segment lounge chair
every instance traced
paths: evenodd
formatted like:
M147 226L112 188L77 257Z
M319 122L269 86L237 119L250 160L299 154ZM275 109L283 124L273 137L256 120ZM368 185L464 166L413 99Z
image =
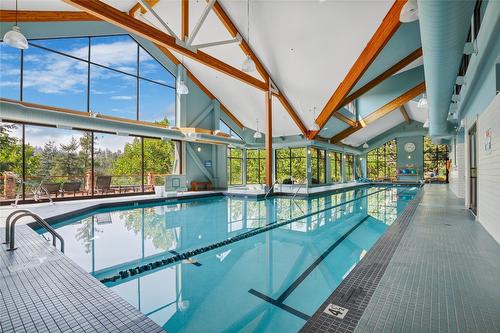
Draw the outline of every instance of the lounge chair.
M114 189L111 189L111 184L112 176L97 176L95 187L96 191L96 194L105 194L110 192L114 193Z
M66 182L62 184L61 195L63 198L66 193L73 193L74 198L78 192L82 193L83 195L83 191L81 189L82 182Z
M41 188L45 190L49 195L55 194L56 199L60 193L61 185L60 183L42 183L41 186Z

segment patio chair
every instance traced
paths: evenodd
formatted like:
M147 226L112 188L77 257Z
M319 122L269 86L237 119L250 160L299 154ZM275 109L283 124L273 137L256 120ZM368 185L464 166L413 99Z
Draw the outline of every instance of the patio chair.
M78 192L82 193L83 195L83 190L82 192L81 187L82 183L80 182L74 181L76 182L66 182L62 184L61 195L63 198L66 193L73 193L74 198Z
M97 195L98 194L104 194L112 192L114 193L114 190L111 188L111 184L112 176L97 176L96 182L95 186Z
M43 183L40 185L49 195L55 194L56 199L60 193L61 185L60 183Z

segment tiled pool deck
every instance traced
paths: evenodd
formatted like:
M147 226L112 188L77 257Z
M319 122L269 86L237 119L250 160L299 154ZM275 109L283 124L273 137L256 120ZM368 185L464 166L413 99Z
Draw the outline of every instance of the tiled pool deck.
M16 243L19 249L7 253L5 245L1 244L0 253L0 332L157 332L163 332L163 329L109 289L92 277L27 226L21 225L16 228ZM0 227L0 238L3 243L5 229Z
M469 213L444 184L425 187L417 199L411 202L404 213L318 310L301 330L307 332L491 332L500 332L500 246ZM27 226L17 226L18 251L7 252L3 244L0 249L0 332L163 332L161 328L80 268ZM329 303L343 306L349 310L343 320L322 312ZM0 227L0 241L4 239L4 229Z
M389 230L361 262L325 302L303 328L303 332L500 332L500 246L464 207L463 201L456 198L445 185L426 186L420 198L413 202L403 216ZM342 320L322 312L329 303L346 307L350 310ZM416 209L413 215L411 209Z

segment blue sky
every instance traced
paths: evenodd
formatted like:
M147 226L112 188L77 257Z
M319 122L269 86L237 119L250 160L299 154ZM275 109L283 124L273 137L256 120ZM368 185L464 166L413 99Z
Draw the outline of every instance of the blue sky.
M174 121L175 101L175 90L143 79L139 79L139 101L137 101L137 81L135 77L105 68L100 65L134 75L137 75L137 57L139 56L139 76L166 85L175 86L175 77L171 74L144 50L139 47L139 55L136 42L128 35L121 36L91 37L90 60L97 65L90 65L90 110L98 113L136 120L137 110L137 102L139 102L139 119L146 121L159 121L166 117L171 121ZM24 53L23 101L66 108L82 111L87 111L87 61L89 57L88 38L68 38L66 39L38 40L31 41L32 45ZM0 46L0 72L2 76L0 83L0 96L20 100L20 51L2 44ZM77 57L79 60L34 46L37 45Z

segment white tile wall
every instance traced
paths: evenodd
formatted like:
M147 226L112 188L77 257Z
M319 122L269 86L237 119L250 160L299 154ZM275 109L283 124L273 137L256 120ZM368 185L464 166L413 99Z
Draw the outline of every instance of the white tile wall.
M477 133L478 137L478 220L500 244L500 94L498 94L484 112L479 116ZM485 152L485 133L487 129L492 129L491 148L491 153Z
M450 157L452 158L452 169L450 173L449 178L450 188L455 195L460 198L464 198L465 194L465 160L464 150L465 148L464 143L457 143L455 147L456 152L452 150L450 153Z

